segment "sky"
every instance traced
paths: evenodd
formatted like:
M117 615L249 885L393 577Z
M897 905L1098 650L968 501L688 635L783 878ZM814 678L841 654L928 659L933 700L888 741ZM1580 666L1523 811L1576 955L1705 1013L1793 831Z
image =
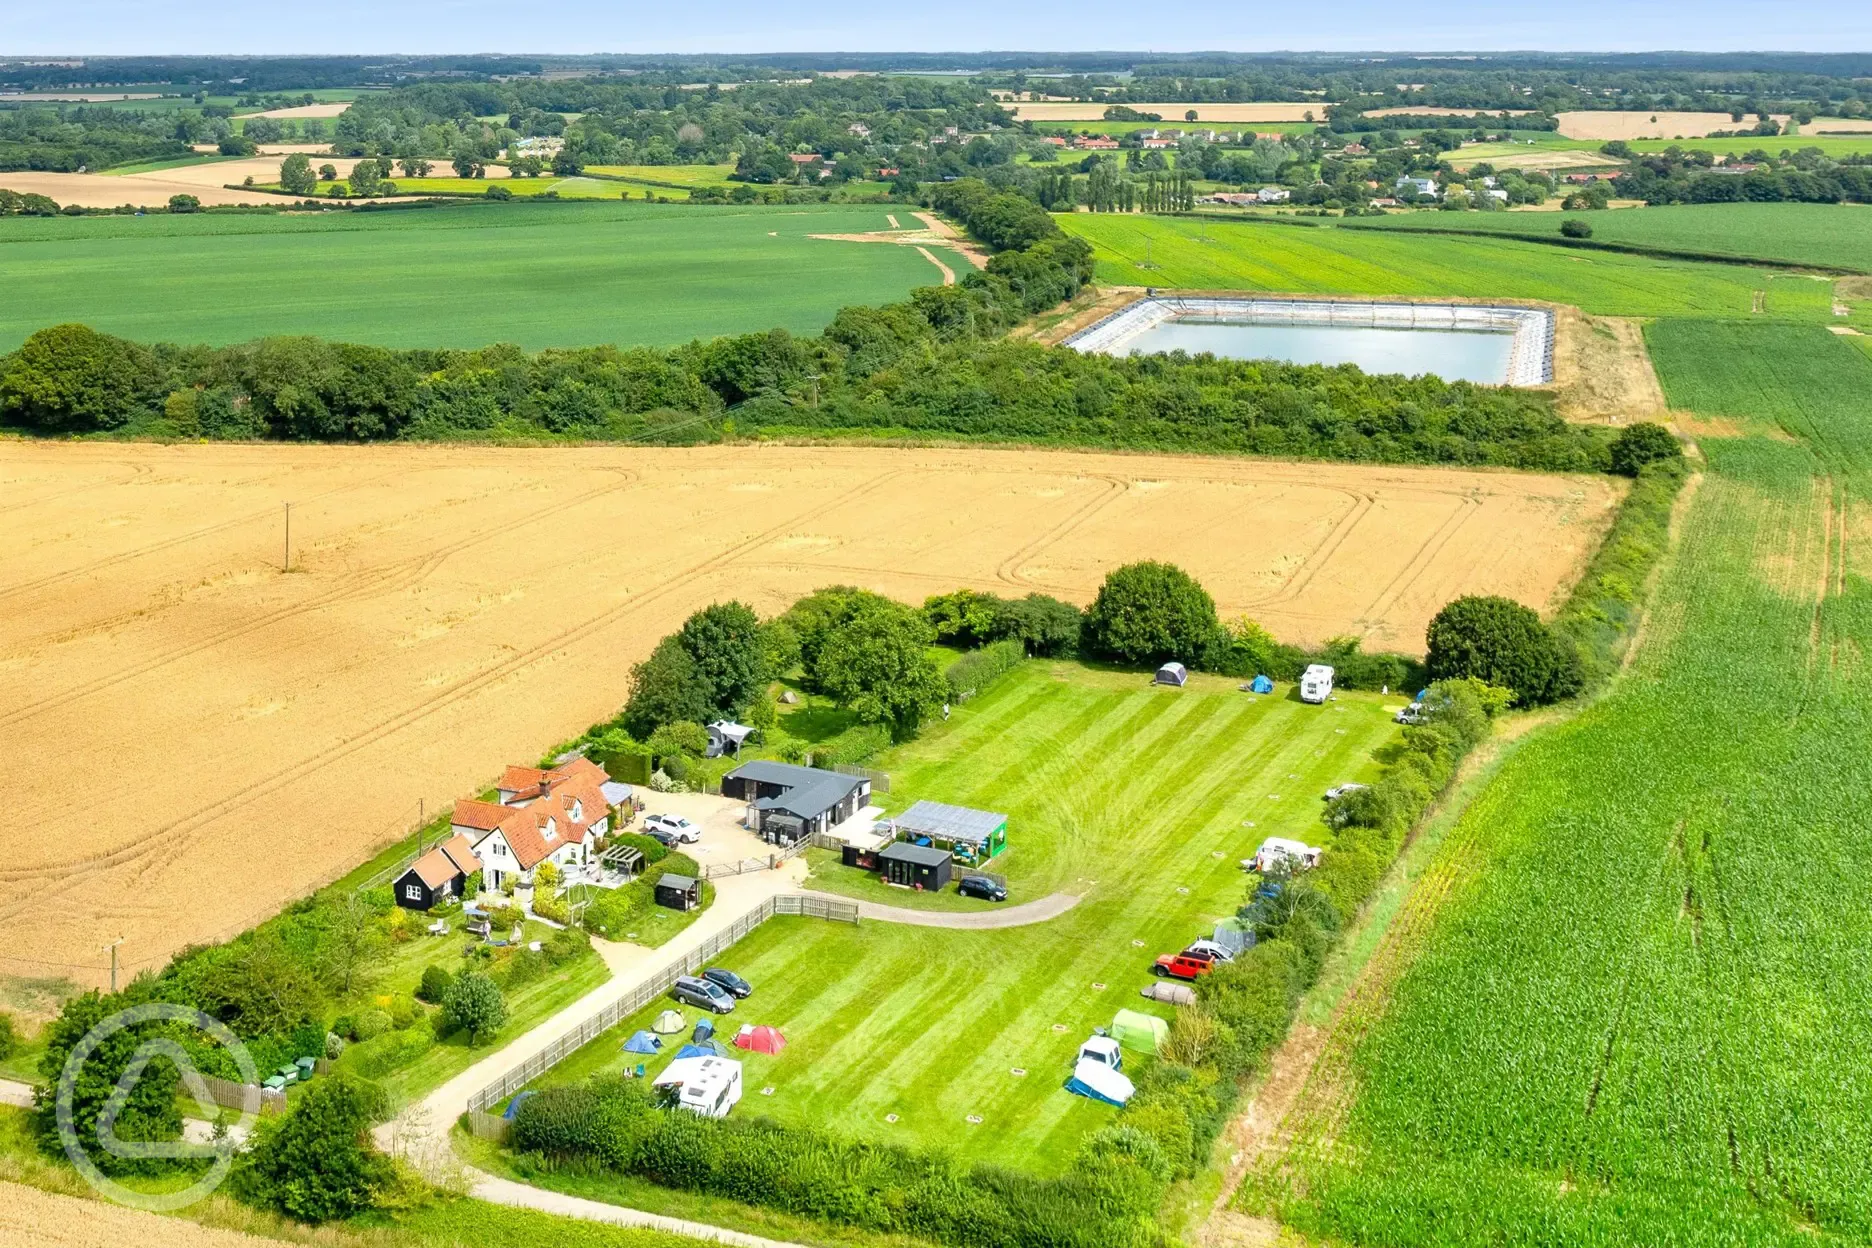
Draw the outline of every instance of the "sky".
M0 0L0 57L41 54L534 53L635 52L940 51L991 48L1070 50L1511 50L1872 51L1872 2L1816 0L1800 4L1734 0L1570 0L1566 3L1441 0L1434 4L1340 0L1332 5L1244 3L1240 0L1184 0L1167 8L1108 0L948 1L938 4L860 3L855 0L693 0L689 3L595 0L326 0L308 6L214 0Z

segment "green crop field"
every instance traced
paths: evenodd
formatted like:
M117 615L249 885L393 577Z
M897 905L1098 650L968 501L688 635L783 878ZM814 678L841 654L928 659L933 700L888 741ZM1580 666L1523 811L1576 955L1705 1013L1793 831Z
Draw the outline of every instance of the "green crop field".
M10 350L37 328L69 320L145 341L228 343L269 334L305 334L392 346L472 346L509 341L532 349L597 343L662 344L778 326L816 334L841 306L887 303L932 280L931 266L912 249L817 241L808 235L884 229L889 223L879 207L676 207L612 202L588 204L464 204L383 212L303 215L10 218L0 224L0 350Z
M1770 283L1765 272L1742 267L1603 252L1591 253L1505 239L1407 235L1402 232L1237 222L1202 218L1080 213L1058 216L1062 228L1095 244L1100 281L1142 286L1344 294L1524 298L1574 304L1593 314L1636 316L1748 316L1758 292L1769 291L1767 315L1816 322L1830 317L1829 286L1805 280Z
M664 165L590 166L588 172L628 181L669 184L688 187L703 186L730 186L729 176L734 170L734 165Z
M1359 229L1458 231L1558 240L1563 220L1585 220L1593 229L1592 241L1734 256L1739 258L1791 264L1810 264L1872 272L1872 205L1751 203L1665 206L1574 213L1536 212L1463 213L1427 212L1402 213L1359 223Z
M1366 1245L1609 1244L1743 1245L1863 1243L1872 1235L1872 1119L1866 1112L1872 1057L1872 916L1863 901L1872 858L1863 801L1871 786L1872 570L1862 547L1872 496L1872 357L1817 327L1667 320L1652 327L1648 341L1672 406L1775 435L1700 439L1711 467L1685 518L1679 555L1666 571L1636 664L1611 695L1570 723L1523 747L1452 832L1441 852L1453 884L1377 1014L1348 1019L1326 1060L1343 1099L1323 1095L1287 1158L1244 1188L1244 1205L1275 1212L1305 1235Z
M778 1025L790 1040L781 1056L746 1055L744 1112L957 1152L1049 1173L1061 1170L1085 1132L1109 1121L1112 1111L1062 1090L1077 1045L1121 1008L1169 1010L1139 998L1153 958L1204 934L1243 902L1246 878L1238 864L1268 834L1318 839L1322 791L1332 784L1374 776L1374 754L1397 734L1382 697L1348 692L1323 709L1282 694L1251 699L1220 678L1197 677L1182 691L1150 687L1145 676L1034 660L922 738L883 757L896 804L925 797L1009 813L1009 850L992 864L1007 876L1014 904L1061 892L1084 896L1078 906L1050 921L1004 930L954 931L875 922L856 926L813 919L773 919L717 961L749 977L756 993L720 1023L727 1035L741 1022ZM559 1082L624 1066L620 1042L664 1007L662 1002L592 1043L548 1076Z

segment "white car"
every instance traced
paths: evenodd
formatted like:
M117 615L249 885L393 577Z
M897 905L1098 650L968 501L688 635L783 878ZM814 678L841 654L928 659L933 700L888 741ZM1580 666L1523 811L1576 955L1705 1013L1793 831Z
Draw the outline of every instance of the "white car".
M643 824L644 833L652 835L661 833L682 843L691 844L698 842L702 836L702 828L684 817L666 814L648 815Z
M1367 785L1359 783L1345 783L1329 789L1325 792L1323 800L1334 800L1352 793L1366 789Z

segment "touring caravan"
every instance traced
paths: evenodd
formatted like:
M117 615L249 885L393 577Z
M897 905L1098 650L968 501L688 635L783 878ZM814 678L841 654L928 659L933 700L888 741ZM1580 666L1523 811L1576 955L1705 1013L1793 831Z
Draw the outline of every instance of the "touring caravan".
M1335 671L1331 665L1314 664L1308 666L1302 674L1299 687L1300 695L1303 702L1315 704L1322 704L1331 696Z
M677 1088L675 1104L693 1113L712 1118L725 1117L742 1096L742 1066L741 1062L715 1057L698 1056L674 1060L656 1079L653 1086L661 1088L673 1085Z

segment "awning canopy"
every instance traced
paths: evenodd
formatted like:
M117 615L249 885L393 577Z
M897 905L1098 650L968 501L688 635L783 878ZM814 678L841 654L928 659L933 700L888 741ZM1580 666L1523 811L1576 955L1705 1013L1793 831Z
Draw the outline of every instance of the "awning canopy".
M898 831L953 842L963 842L979 845L986 844L997 832L1005 830L1008 817L1005 813L980 810L924 800L919 800L893 821Z

